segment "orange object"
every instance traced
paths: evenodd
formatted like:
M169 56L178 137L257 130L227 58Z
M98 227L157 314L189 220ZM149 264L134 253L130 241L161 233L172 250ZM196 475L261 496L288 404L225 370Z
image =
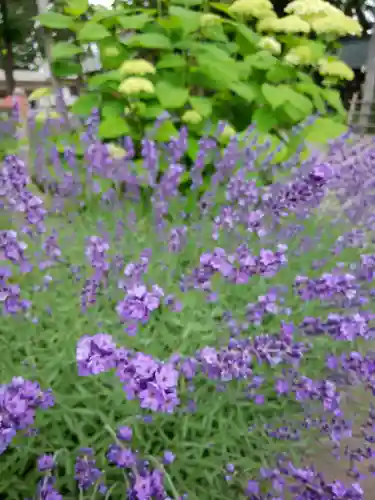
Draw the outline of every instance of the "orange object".
M18 104L20 115L23 120L27 119L28 114L29 106L28 100L26 96L18 95L12 95L14 96L9 96L5 97L2 101L2 104L6 107L12 108L15 102L19 103Z

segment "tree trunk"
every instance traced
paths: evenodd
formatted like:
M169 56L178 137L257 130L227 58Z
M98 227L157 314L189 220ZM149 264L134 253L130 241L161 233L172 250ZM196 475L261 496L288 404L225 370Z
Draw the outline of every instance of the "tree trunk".
M366 65L366 69L365 80L362 89L362 103L360 111L359 122L360 128L364 133L368 126L371 118L374 98L375 86L375 25L374 25L369 43L367 60Z
M5 73L6 85L6 90L8 95L12 95L15 87L15 82L13 73L14 69L13 48L12 40L9 28L9 24L8 7L7 0L0 0L0 12L2 17L3 27L3 38L5 53L3 57L3 68Z

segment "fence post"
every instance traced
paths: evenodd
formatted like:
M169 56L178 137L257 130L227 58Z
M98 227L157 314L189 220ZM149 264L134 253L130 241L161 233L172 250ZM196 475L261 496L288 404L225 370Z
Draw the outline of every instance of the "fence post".
M30 140L29 133L28 121L29 111L29 105L26 92L21 88L15 88L13 96L18 102L19 110L19 124L17 125L16 136L19 142L19 156L25 163L29 168L30 153L29 144Z
M352 97L350 103L350 105L348 115L348 125L350 126L352 125L355 114L357 108L358 100L358 92L355 92Z

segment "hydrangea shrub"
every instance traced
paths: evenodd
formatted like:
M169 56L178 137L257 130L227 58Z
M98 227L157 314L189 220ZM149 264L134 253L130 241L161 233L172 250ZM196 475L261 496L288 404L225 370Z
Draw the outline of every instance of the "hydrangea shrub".
M50 11L37 18L43 26L52 30L71 30L72 42L58 42L53 49L54 70L57 76L79 76L84 79L86 88L71 109L79 115L89 115L94 107L100 110L99 136L103 140L114 140L127 134L139 142L146 132L150 138L163 142L176 135L179 127L185 123L191 131L191 145L187 154L193 157L197 145L194 139L214 132L223 120L226 124L220 130L220 140L225 144L234 133L244 131L250 122L255 122L259 132L275 134L280 139L295 126L314 113L325 115L333 112L333 118L320 134L321 141L325 141L327 132L332 138L343 131L335 122L344 120L345 112L335 85L343 80L353 78L352 71L334 55L329 55L330 46L337 37L349 34L360 35L360 24L323 0L310 2L292 1L287 7L285 16L278 19L269 0L236 0L230 5L212 2L193 2L191 6L172 2L157 9L129 7L123 4L113 9L89 8L87 2L68 0L64 13ZM82 59L87 55L90 44L95 44L99 50L102 70L93 76L83 74ZM320 126L313 126L304 133L311 136L319 136ZM317 84L313 74L321 74L323 86ZM163 116L162 123L153 122Z

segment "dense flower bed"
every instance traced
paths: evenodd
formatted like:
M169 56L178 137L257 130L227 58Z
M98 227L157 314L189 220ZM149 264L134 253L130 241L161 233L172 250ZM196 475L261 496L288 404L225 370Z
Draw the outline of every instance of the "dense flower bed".
M217 146L214 137L203 140L191 173L194 180L190 191L182 196L177 188L187 167L182 159L189 138L185 129L180 136L161 146L146 138L143 143L143 176L134 175L129 138L124 158L112 158L110 148L97 141L93 132L88 133L85 160L80 165L68 147L63 162L45 136L44 152L53 169L36 157L36 165L26 165L16 156L6 156L0 177L1 204L8 216L7 225L0 233L1 370L3 381L0 391L0 494L9 499L34 496L39 499L81 498L178 499L186 498L317 499L365 499L357 464L373 457L373 408L356 423L343 403L351 385L359 385L374 394L372 283L375 270L371 215L374 145L360 146L347 137L334 142L324 160L315 154L300 167L298 155L274 172L280 180L267 187L259 183L259 159L265 150L253 140L233 138L223 152L216 150L216 169L203 195L198 195L206 151ZM333 452L348 459L348 484L325 475L302 454L314 441L319 448L319 435L330 441ZM345 201L346 206L327 217L320 211L329 191ZM355 449L341 445L360 425L363 446ZM54 195L36 193L31 176L42 186L54 186ZM132 175L139 179L123 194L118 185ZM145 204L143 188L151 195ZM268 168L273 155L265 155Z

